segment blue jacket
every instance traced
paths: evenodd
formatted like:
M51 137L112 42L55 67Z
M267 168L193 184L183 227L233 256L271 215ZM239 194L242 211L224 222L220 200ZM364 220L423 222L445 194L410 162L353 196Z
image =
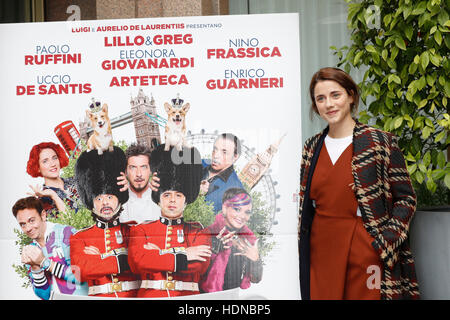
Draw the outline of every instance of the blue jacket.
M202 160L203 170L203 178L204 180L209 179L209 187L207 194L206 192L205 200L212 202L214 209L214 213L217 214L222 208L222 199L224 192L230 188L244 188L236 173L232 165L217 175L210 179L208 178L210 166L210 161L204 159Z

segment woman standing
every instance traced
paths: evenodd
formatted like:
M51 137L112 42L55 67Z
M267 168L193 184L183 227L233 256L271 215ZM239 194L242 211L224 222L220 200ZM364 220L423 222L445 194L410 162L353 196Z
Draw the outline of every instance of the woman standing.
M409 225L415 210L416 199L405 164L404 158L394 135L360 123L351 116L358 108L359 94L358 87L348 74L338 68L322 68L313 76L310 85L310 95L312 102L312 110L328 123L328 127L305 142L302 156L300 188L300 226L299 235L301 295L303 299L413 299L419 297L413 258L410 251L408 237Z
M63 149L57 144L50 142L43 142L32 147L27 165L27 173L33 177L44 177L44 183L42 188L38 185L29 187L34 191L30 194L40 198L44 204L44 208L48 216L57 216L57 211L64 212L66 207L64 201L65 199L71 208L76 208L76 198L78 198L75 181L73 178L64 179L60 177L60 169L68 165L69 161Z

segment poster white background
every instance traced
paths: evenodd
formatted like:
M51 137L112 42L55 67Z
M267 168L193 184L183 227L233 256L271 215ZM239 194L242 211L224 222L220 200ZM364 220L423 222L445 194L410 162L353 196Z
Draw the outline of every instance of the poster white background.
M300 153L301 149L300 92L300 57L297 14L191 17L12 24L0 25L0 63L2 74L0 79L1 105L1 149L0 166L2 174L2 191L0 205L0 251L2 255L0 262L0 299L36 299L31 288L21 288L22 281L10 265L21 263L13 229L19 227L11 212L11 208L16 200L27 195L30 184L42 184L44 180L31 178L25 170L31 146L44 141L59 142L53 131L56 125L70 119L78 126L92 97L108 104L111 119L130 111L130 98L136 97L140 88L155 99L158 114L167 117L162 105L179 95L192 106L187 115L187 128L194 134L204 129L206 133L231 132L243 140L245 145L259 153L286 134L272 162L270 175L276 183L275 190L278 195L276 219L278 223L271 228L276 246L267 258L262 281L241 293L243 298L257 296L269 299L299 299L297 236L297 203L293 201L293 194L298 191ZM129 54L131 50L152 50L172 49L176 57L194 57L194 67L173 69L103 70L100 63L105 60L120 60L120 55ZM262 69L266 77L283 78L283 88L274 88L209 90L206 86L208 79L225 79L225 71ZM72 83L91 83L92 93L48 94L21 95L16 94L17 86L38 85L39 77L48 75L69 75ZM221 48L227 50L231 47L230 42L238 39L250 40L259 47L278 48L282 56L251 58L207 59L207 49ZM132 39L136 36L154 36L160 34L192 34L193 44L105 47L104 38L120 37L124 42L126 35ZM67 64L25 65L24 56L38 54L37 47L70 46L70 53L81 53L81 64ZM186 75L189 85L110 86L112 76L157 75ZM109 26L145 26L158 24L184 24L184 28L177 29L97 32L72 32L82 27L95 28ZM134 127L131 123L113 130L114 140L136 141ZM201 24L203 28L189 28L189 26ZM164 139L164 128L159 129Z

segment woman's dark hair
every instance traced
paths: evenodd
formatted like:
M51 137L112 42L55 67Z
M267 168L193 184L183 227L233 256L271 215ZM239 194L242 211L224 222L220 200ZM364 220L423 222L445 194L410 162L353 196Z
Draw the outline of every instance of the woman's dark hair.
M245 194L251 197L249 193L245 190L241 188L228 188L224 193L222 199L222 203L224 203L228 200L233 198L234 197L239 194Z
M338 68L331 67L327 67L321 69L314 74L311 80L309 89L310 97L312 102L311 109L311 117L313 113L319 114L315 100L314 93L315 87L318 82L321 81L331 80L336 82L346 90L347 94L353 97L353 102L351 105L351 111L353 114L357 110L359 103L359 99L360 95L358 86L351 77L347 73L342 70Z

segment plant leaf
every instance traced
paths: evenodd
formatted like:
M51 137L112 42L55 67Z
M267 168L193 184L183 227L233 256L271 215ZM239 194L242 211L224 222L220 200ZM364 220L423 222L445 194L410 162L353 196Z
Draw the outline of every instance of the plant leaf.
M430 127L424 127L422 133L422 139L427 139L429 136L431 132L431 131Z
M444 130L442 131L438 134L436 136L434 140L435 143L437 143L443 139L444 139L446 135L446 131Z
M420 184L422 184L423 180L424 180L424 176L420 171L416 171L415 174L416 181Z
M407 169L410 175L412 175L415 171L416 173L417 168L417 164L414 164L410 166L407 166Z
M396 37L395 39L395 43L397 47L403 50L407 50L406 49L405 41L400 37Z
M404 31L406 36L409 41L411 41L413 33L413 26L409 24L409 25L406 26Z
M429 63L429 55L427 51L425 51L421 54L420 58L420 62L423 69L424 70L425 70Z
M420 15L424 13L426 9L426 5L427 5L426 1L422 1L417 5L415 7L413 11L412 10L412 15Z
M364 54L364 50L363 52L362 50L358 52L355 57L353 63L353 65L357 65L360 60L361 56Z
M400 77L394 74L390 75L392 76L392 81L398 84L401 84L401 81Z
M448 15L447 10L443 9L445 10L441 10L437 18L439 23L441 26L445 26L448 22L449 18L449 13Z
M435 192L437 187L436 183L432 180L432 176L431 178L429 175L426 183L427 189L431 191L433 193Z
M418 108L420 109L426 106L428 102L428 100L426 99L424 99L419 103Z
M402 125L403 121L403 117L399 116L398 117L395 121L394 124L394 128L396 129L400 127Z
M434 34L434 38L436 42L439 46L442 44L442 35L440 31L438 29Z
M424 156L423 159L423 163L425 167L428 167L431 161L431 155L429 151L427 151Z
M377 53L377 52L374 46L372 45L366 45L366 47L365 47L367 51L373 53Z
M448 173L445 175L444 182L448 189L450 189L450 173Z
M440 168L444 169L446 164L446 160L445 157L444 152L440 151L438 154L437 159L437 164Z
M418 167L420 171L420 172L425 173L427 172L427 170L426 166L422 163L421 163L417 165L419 166Z
M403 117L406 122L407 120L407 123L408 127L412 128L414 123L414 122L410 115L406 114Z

